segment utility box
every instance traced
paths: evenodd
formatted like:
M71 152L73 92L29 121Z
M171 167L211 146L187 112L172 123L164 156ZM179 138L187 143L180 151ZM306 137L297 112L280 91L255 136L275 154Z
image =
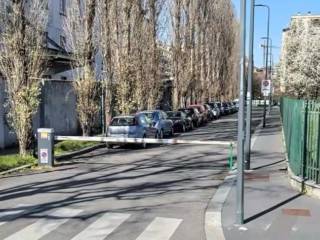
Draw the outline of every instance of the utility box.
M54 166L54 129L45 128L41 128L37 130L38 150L38 164L41 165Z

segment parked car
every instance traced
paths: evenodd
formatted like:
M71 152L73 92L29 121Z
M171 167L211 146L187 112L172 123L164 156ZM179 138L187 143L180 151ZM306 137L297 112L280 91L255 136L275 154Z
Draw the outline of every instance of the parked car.
M201 124L202 125L208 122L208 115L207 111L204 106L199 104L200 105L191 105L187 108L196 108L200 114Z
M208 103L212 109L214 117L214 119L219 119L221 115L220 109L216 103L214 102L210 102L212 103Z
M192 122L192 129L196 127L199 127L201 124L201 117L199 111L195 108L181 108L177 110L183 112L187 115L187 117L191 118Z
M236 107L237 112L239 109L239 101L238 100L234 100L233 102Z
M238 107L236 102L232 101L231 103L233 106L235 112L238 112Z
M155 138L157 134L157 129L150 124L144 114L135 114L137 115L129 116L120 116L114 117L111 121L107 130L107 136L110 137L121 137L130 138ZM115 145L122 145L120 144L108 144L108 147L111 148ZM145 149L147 145L148 144L144 143L140 145Z
M210 105L206 104L203 104L203 105L207 112L208 120L209 121L211 121L215 119L213 110Z
M222 102L222 105L224 109L225 115L231 114L232 112L232 111L228 103L226 102Z
M236 112L236 110L237 112L236 107L233 103L234 102L227 102L228 105L232 114Z
M185 132L188 130L192 130L193 128L192 118L187 116L187 114L181 111L169 111L165 113L167 113L168 119L172 120L174 125L173 126L175 132Z
M225 109L223 105L223 103L219 102L215 102L218 107L220 111L220 115L223 116L227 114Z
M160 110L149 110L151 111L146 111L140 112L145 115L152 125L153 127L157 129L157 138L161 139L165 136L170 136L170 137L174 135L173 123L172 120L171 120L167 118L167 114L164 111Z

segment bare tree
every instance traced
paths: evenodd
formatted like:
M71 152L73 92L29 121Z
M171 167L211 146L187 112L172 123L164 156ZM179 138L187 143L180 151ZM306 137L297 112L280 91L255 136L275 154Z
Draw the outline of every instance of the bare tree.
M45 53L43 45L47 20L47 12L46 7L47 1L41 0L14 0L16 1L1 0L2 7L0 10L0 71L5 79L6 91L8 98L9 116L9 121L16 133L19 144L19 151L20 155L25 156L32 136L32 118L38 109L40 90L39 80L42 76L45 70Z
M231 1L220 0L212 1L187 0L172 1L172 10L171 12L173 33L172 44L174 76L174 88L173 92L175 108L186 104L186 102L209 101L214 98L218 99L231 98L235 96L234 82L235 78L234 72L236 64L236 43L235 39L237 30L235 22L234 10Z
M100 0L99 3L102 19L100 23L100 46L103 57L106 87L106 109L110 119L111 112L127 114L138 109L153 108L158 104L160 94L161 80L160 82L159 53L160 49L158 36L159 30L159 17L164 0L133 1L131 0L120 1L110 0Z
M74 87L77 98L77 108L80 124L82 129L83 135L87 136L91 134L94 125L96 120L99 109L99 88L98 83L96 80L95 67L96 47L95 34L97 33L96 16L96 12L97 4L96 0L84 0L80 1L76 0L70 0L64 25L64 31L67 36L68 41L66 44L68 51L71 52L73 60L72 65L74 72Z

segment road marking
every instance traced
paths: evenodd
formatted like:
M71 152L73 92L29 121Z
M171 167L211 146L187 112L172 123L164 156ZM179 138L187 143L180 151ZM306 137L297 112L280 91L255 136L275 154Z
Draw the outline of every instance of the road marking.
M49 215L44 218L39 220L23 229L8 237L4 240L35 240L39 239L52 231L56 229L61 225L66 222L71 218L79 214L82 210L66 208L61 208Z
M25 212L28 210L24 209L16 210L12 209L14 210L8 210L4 212L0 212L0 226L6 224L7 222L12 220L20 216ZM17 208L33 206L29 204L19 204L17 207Z
M85 229L73 238L71 239L74 240L102 240L104 239L126 220L131 216L130 214L112 213L106 213L101 217L97 220L91 224Z
M156 240L169 240L170 238L176 230L182 221L182 219L166 218L156 217L145 230L136 240L151 240L149 239Z

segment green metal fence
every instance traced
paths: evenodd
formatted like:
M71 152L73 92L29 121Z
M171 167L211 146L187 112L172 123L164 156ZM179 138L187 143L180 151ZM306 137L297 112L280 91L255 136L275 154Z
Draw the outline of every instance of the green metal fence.
M290 166L292 170L297 176L301 176L302 178L315 181L318 185L320 181L320 108L320 102L293 99L287 98L281 98L281 113L287 152Z

